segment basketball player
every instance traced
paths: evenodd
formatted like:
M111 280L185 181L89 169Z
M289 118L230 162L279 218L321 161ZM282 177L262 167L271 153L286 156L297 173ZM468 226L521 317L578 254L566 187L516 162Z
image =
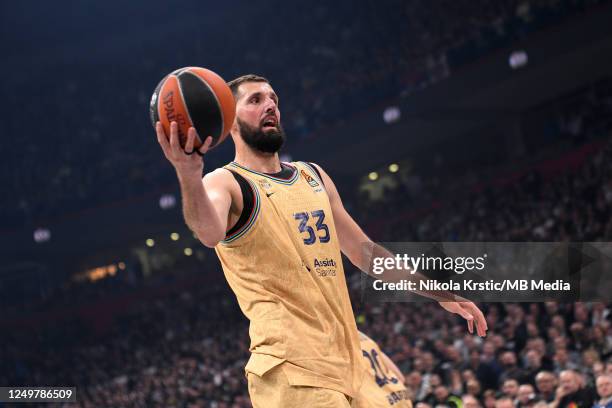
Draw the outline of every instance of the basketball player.
M405 386L405 379L400 370L386 354L382 352L377 343L359 330L360 345L366 370L359 392L352 405L357 408L386 408L391 406L399 408L412 408L412 404L410 400L409 393Z
M198 156L206 153L213 139L209 136L194 155L195 128L190 128L184 151L179 142L177 124L172 122L168 139L160 123L156 124L157 138L165 155L175 168L181 189L184 217L187 224L205 246L215 249L223 268L224 274L250 324L251 356L245 368L251 400L255 408L294 407L348 407L359 390L363 369L359 339L341 261L341 251L360 269L367 271L369 265L362 253L361 244L370 240L345 210L332 180L319 166L305 162L281 163L277 154L285 139L279 108L279 99L267 79L247 74L228 83L236 100L236 117L230 131L236 150L234 161L201 177L203 172L203 160ZM471 302L440 302L442 307L467 319L470 332L475 324L479 335L485 336L486 322L480 310Z

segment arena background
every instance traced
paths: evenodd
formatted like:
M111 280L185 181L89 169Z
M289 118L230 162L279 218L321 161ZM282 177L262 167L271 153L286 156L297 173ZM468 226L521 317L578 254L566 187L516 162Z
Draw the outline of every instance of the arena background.
M375 241L611 241L612 229L612 2L607 0L440 0L300 2L144 2L63 1L46 3L4 2L1 11L2 50L0 248L0 386L76 386L81 407L249 407L243 368L248 357L248 326L228 289L214 253L197 242L182 221L178 184L156 141L147 113L150 95L161 77L180 66L209 66L227 80L249 72L267 76L281 98L282 121L288 135L283 159L314 161L333 177L348 209ZM481 406L491 408L502 395L509 395L518 407L534 406L555 396L561 370L572 368L583 374L582 402L597 398L592 382L597 372L612 371L611 303L482 304L491 330L484 340L467 335L464 324L434 304L362 303L359 296L359 273L345 262L359 328L375 339L404 372L416 407L454 406L449 396L474 395ZM232 160L231 141L205 157L205 172ZM540 371L553 372L550 385L535 382ZM518 392L521 384L533 384L533 395Z

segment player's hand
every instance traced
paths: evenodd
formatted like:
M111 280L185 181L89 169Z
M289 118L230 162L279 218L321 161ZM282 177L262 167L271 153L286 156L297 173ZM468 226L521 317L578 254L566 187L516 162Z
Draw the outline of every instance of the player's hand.
M170 129L170 137L167 136L160 122L158 120L156 127L157 138L166 158L170 161L179 175L184 175L188 176L196 174L201 178L204 164L201 156L207 152L212 142L212 137L208 136L200 148L195 151L194 146L197 135L195 128L190 127L188 131L187 139L184 150L179 144L178 125L175 121L171 122Z
M468 321L468 331L472 334L474 331L474 323L476 326L477 334L481 337L485 337L488 329L485 317L478 307L473 302L467 301L460 301L456 302L439 302L440 306L452 313L458 314Z

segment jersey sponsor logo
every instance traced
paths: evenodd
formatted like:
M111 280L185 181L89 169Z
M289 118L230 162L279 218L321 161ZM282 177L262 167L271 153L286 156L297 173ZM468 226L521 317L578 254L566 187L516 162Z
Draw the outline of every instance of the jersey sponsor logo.
M320 259L315 258L314 263L315 271L319 277L332 277L336 276L336 269L337 265L334 259L330 258L326 258Z
M318 183L312 176L307 173L302 169L301 172L302 175L311 187L318 187L319 185Z
M331 266L332 267L336 267L336 263L333 259L329 258L325 258L321 260L319 260L315 258L314 262L314 266L317 267L327 267Z

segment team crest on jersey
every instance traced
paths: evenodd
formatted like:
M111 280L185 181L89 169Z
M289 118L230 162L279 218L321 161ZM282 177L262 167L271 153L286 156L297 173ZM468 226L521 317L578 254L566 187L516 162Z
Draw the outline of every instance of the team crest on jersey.
M306 180L311 187L318 187L319 185L317 181L311 176L302 169L301 172L302 175Z

